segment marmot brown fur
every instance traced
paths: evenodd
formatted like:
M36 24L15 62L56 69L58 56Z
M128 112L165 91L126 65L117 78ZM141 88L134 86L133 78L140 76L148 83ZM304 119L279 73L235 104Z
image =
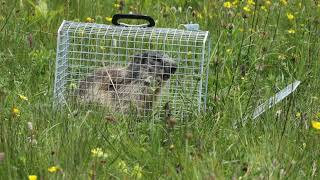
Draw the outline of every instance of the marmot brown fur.
M91 74L87 76L84 80L80 81L78 92L81 100L86 102L102 104L114 111L127 112L129 111L132 105L134 105L140 113L151 111L153 103L159 94L164 84L170 77L170 76L176 72L176 63L166 54L159 52L146 52L146 53L135 55L132 62L126 67L105 67L97 69Z

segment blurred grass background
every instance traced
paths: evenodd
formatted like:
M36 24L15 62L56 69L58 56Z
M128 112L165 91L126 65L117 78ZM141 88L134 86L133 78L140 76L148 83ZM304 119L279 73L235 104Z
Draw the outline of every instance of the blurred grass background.
M0 8L0 179L27 179L31 174L41 179L223 179L319 179L319 130L311 127L311 120L320 121L319 89L319 33L320 5L319 1L287 0L235 0L231 1L191 0L138 1L66 0L44 1L19 0L15 1L1 0ZM186 119L168 123L161 119L138 123L134 118L124 119L112 119L104 117L102 113L93 113L89 110L75 113L67 110L54 111L52 104L57 30L63 20L82 21L110 24L110 18L114 13L130 13L151 15L156 21L156 27L167 27L178 28L180 24L192 22L200 24L200 29L210 31L213 55L210 61L210 71L207 113L194 115ZM249 119L243 122L243 117L251 114L255 107L295 80L301 80L302 84L295 93L255 120Z

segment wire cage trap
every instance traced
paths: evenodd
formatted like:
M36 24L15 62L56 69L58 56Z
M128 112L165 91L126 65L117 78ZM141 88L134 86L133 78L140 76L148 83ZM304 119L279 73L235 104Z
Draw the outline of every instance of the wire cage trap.
M205 109L208 83L208 64L210 53L210 43L208 39L209 31L192 31L183 29L161 28L155 28L153 19L148 16L132 15L122 15L118 14L113 17L113 25L64 21L58 31L56 65L54 92L54 106L62 106L66 104L77 106L84 105L91 105L106 108L111 113L122 113L135 112L144 117L159 114L166 111L170 108L170 113L176 116L195 109L199 111ZM118 20L123 18L132 19L144 19L149 21L149 25L130 26L119 24Z

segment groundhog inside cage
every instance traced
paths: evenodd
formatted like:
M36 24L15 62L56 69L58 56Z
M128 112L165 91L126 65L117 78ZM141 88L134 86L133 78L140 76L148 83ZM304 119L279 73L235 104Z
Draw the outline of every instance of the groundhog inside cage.
M177 67L176 63L167 54L160 52L147 52L133 56L132 62L126 67L104 67L96 69L93 73L89 75L84 79L80 81L77 93L81 100L87 103L97 103L105 106L111 110L114 111L125 113L129 112L134 107L140 113L149 113L152 109L152 105L153 105L165 84L176 71Z

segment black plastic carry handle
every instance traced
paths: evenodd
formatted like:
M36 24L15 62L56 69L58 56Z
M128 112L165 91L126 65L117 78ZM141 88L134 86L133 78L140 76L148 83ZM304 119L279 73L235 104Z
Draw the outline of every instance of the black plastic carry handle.
M133 14L117 14L113 15L112 19L112 23L115 25L121 26L119 25L126 26L138 26L147 27L151 27L155 26L155 21L149 16ZM123 23L121 23L117 22L121 19L140 19L145 20L149 22L149 24L134 25L130 25Z

